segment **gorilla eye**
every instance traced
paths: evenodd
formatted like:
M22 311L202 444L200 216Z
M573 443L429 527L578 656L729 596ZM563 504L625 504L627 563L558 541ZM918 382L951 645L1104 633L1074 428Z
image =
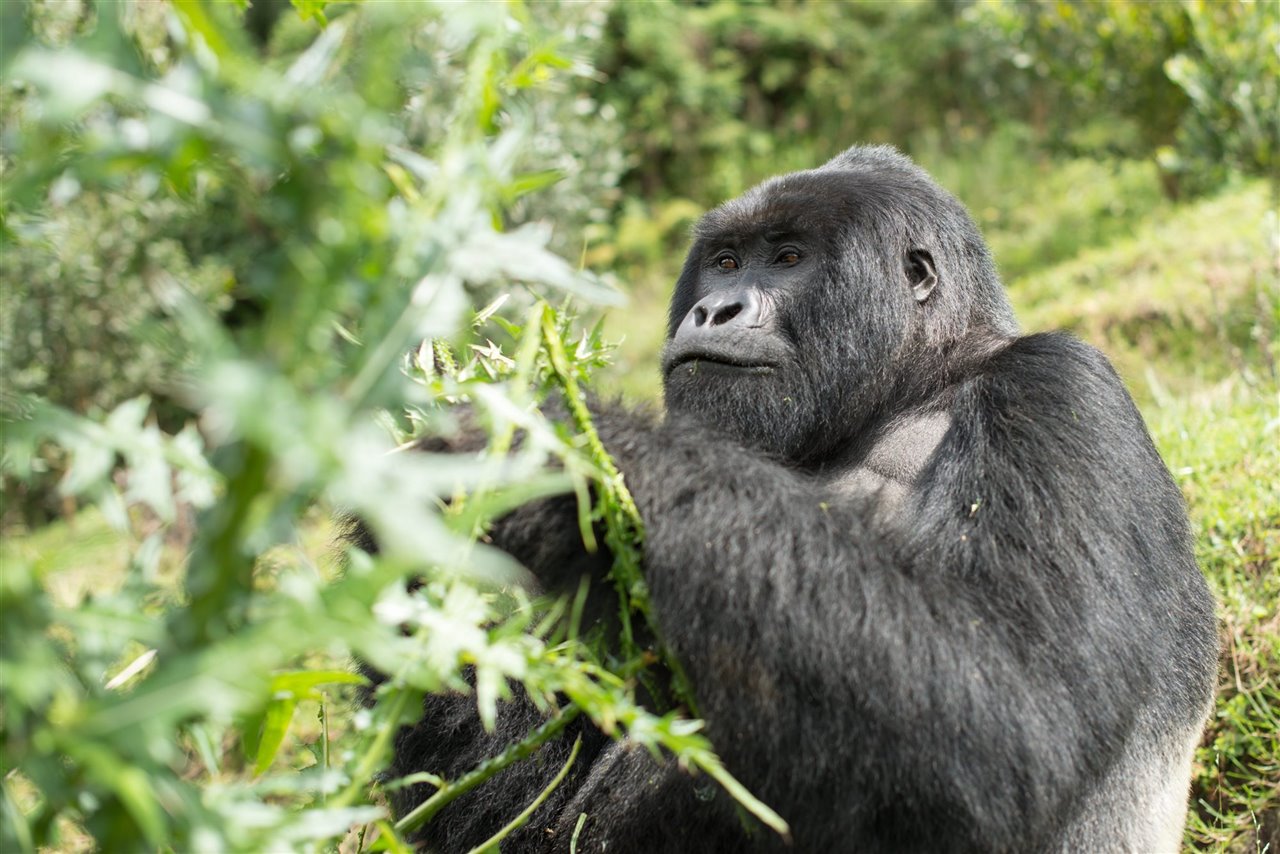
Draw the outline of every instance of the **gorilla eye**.
M799 253L792 249L786 249L781 252L778 257L776 262L790 266L796 264L800 259Z
M729 255L724 255L719 258L716 263L719 268L723 270L734 270L738 269L738 263L736 259Z

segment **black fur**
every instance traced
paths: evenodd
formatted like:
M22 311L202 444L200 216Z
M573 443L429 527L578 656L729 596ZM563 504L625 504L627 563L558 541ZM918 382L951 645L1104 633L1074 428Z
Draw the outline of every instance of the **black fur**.
M600 434L624 473L647 527L645 568L660 629L692 678L711 739L731 772L791 823L796 851L963 851L1150 850L1180 839L1189 751L1208 710L1217 654L1212 601L1194 561L1183 503L1121 381L1099 352L1061 333L1020 337L985 245L965 210L904 157L884 148L854 148L819 169L774 179L704 217L671 303L664 421L613 409L599 413ZM446 809L420 836L430 850L462 851L486 838L531 801L560 766L577 732L587 737L573 772L504 851L567 851L578 817L586 814L577 850L619 852L771 850L785 844L763 828L749 835L724 793L580 723L565 737ZM496 733L482 732L470 697L430 697L423 722L400 733L392 774L426 770L453 777L527 733L539 720L527 701L504 705ZM571 499L531 504L500 522L492 537L553 588L605 573L608 559L583 553ZM911 280L936 270L937 288L913 291ZM415 790L393 804L402 813L426 794Z

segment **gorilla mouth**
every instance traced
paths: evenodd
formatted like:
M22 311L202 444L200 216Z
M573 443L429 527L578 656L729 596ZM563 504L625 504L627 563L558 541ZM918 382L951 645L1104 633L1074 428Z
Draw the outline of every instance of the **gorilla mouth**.
M708 353L685 353L667 362L665 373L669 375L675 372L678 368L687 367L689 374L695 374L701 364L718 369L727 368L753 374L763 374L772 372L777 366L771 363L748 361L720 354Z
M725 343L731 346L710 346L712 342L670 342L662 356L663 375L668 377L678 368L684 368L690 373L696 372L700 364L716 370L730 369L739 372L758 374L770 372L778 368L785 355L778 346L771 346L768 342L733 340Z

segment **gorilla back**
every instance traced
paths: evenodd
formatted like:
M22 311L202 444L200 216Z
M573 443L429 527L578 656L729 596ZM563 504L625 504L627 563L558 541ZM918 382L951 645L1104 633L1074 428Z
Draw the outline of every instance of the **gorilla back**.
M888 148L853 148L820 168L773 179L708 214L701 223L673 296L663 365L667 415L661 422L618 409L599 412L598 431L622 470L646 524L645 569L660 630L692 679L708 733L731 772L791 823L797 851L1174 851L1182 838L1191 754L1210 705L1217 657L1213 604L1193 557L1183 502L1119 378L1099 352L1061 333L1021 336L983 240L963 207L910 161ZM484 840L532 801L555 772L575 734L584 734L584 750L570 775L503 849L567 851L576 831L577 851L739 851L783 846L767 831L746 832L723 793L581 723L539 758L510 769L445 809L419 839L433 850L463 850ZM427 771L454 777L529 731L540 717L526 700L504 706L495 733L482 731L470 697L430 697L423 721L399 733L393 774ZM576 586L580 572L599 580L609 561L583 553L571 500L530 503L499 522L491 535L551 589ZM427 793L409 789L393 806L405 812Z

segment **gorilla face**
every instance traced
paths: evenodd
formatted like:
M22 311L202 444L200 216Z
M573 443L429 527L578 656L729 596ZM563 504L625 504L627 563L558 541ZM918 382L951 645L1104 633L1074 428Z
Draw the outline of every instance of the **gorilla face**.
M937 281L930 253L919 249L910 257L868 226L868 201L854 187L814 170L771 182L709 214L702 222L674 294L663 372L668 410L713 424L747 445L795 462L824 458L848 439L894 389L900 359L922 330L919 313Z
M688 413L719 425L744 442L789 457L801 448L813 428L809 414L817 411L812 384L795 331L795 304L805 299L823 277L823 253L812 236L781 228L710 236L698 242L687 261L685 281L693 303L671 337L663 357L666 398L670 411Z

